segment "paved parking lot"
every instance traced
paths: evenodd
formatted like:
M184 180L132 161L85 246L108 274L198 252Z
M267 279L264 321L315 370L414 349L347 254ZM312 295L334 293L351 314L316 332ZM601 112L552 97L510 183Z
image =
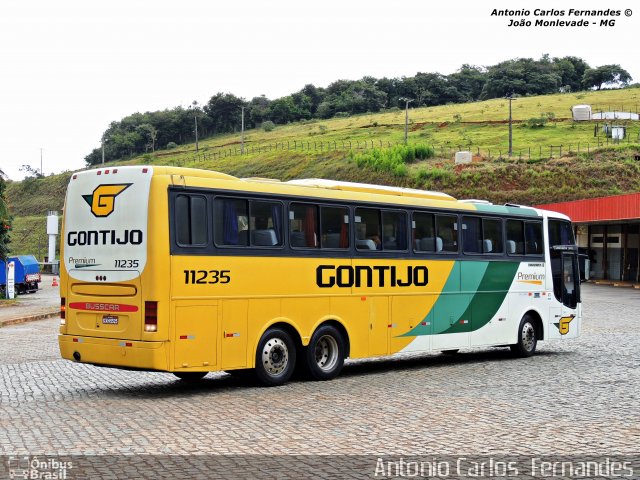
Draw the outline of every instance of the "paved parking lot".
M59 359L56 340L58 318L0 328L0 454L9 455L251 454L270 455L417 455L502 454L609 455L638 454L640 439L640 291L585 284L583 336L577 340L539 344L539 353L530 359L512 359L506 349L473 350L451 357L433 354L405 356L401 358L349 362L339 379L329 382L294 382L278 388L261 388L225 374L209 374L199 385L185 385L170 374L124 371L77 364Z

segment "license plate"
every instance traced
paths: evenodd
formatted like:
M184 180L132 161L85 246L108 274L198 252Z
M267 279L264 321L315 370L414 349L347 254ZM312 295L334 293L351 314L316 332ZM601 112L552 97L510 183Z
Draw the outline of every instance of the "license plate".
M102 321L103 324L116 325L118 324L118 317L116 316L103 316Z

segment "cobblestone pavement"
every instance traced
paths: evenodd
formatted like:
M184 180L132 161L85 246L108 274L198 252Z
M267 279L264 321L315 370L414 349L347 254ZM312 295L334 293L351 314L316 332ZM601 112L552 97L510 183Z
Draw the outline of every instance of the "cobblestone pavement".
M170 374L124 371L77 364L59 359L56 340L58 318L0 329L0 455L176 454L227 454L302 455L352 454L357 455L502 454L638 454L640 442L640 315L640 292L585 284L583 334L578 340L539 343L539 352L530 359L512 359L506 349L471 350L452 357L433 354L349 362L339 379L329 382L293 382L278 388L262 388L222 373L209 374L199 385L183 384Z

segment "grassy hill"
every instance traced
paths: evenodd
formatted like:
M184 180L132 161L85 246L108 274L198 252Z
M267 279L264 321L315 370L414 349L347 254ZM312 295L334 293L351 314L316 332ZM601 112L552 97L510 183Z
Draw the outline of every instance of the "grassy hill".
M318 177L352 181L397 185L443 191L459 198L482 198L498 203L510 202L532 204L640 191L640 161L634 159L640 154L640 121L615 121L626 126L630 137L619 145L608 144L599 127L594 138L595 122L572 122L570 108L576 104L591 104L594 111L623 110L638 112L640 107L640 87L618 90L574 93L520 98L513 102L513 156L508 159L508 101L503 99L409 110L409 144L431 145L435 153L432 158L400 164L401 168L365 161L389 151L389 146L403 143L405 112L398 110L326 120L315 120L280 126L269 132L258 129L245 132L244 154L240 155L240 134L219 135L201 141L197 154L193 143L174 150L162 150L124 161L110 162L110 166L132 164L170 164L217 170L242 177L257 176L284 179ZM9 183L7 195L14 217L12 253L43 253L46 249L45 216L48 210L61 210L70 173ZM454 166L453 156L458 149L469 149L475 154L474 163Z

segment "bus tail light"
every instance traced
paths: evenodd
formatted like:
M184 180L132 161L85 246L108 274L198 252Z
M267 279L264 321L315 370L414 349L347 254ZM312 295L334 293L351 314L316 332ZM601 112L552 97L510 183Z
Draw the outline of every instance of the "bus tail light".
M65 326L66 322L66 299L63 297L61 297L60 312L60 320L61 318L60 324Z
M144 332L157 332L157 301L145 301L145 317Z

